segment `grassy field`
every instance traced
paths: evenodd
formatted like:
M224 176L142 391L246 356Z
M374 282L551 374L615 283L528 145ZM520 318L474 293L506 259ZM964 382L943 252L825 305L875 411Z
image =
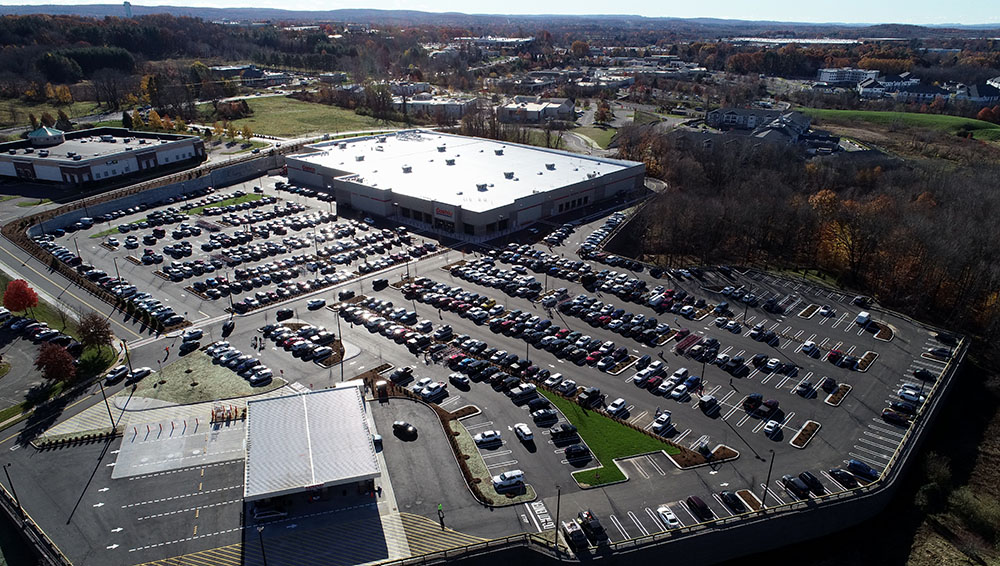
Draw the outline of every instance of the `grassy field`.
M47 103L35 104L16 99L0 100L0 127L6 128L16 126L30 127L29 114L34 114L35 118L40 118L43 113L47 112L55 118L59 110L63 110L71 119L96 113L101 110L95 102L75 102L68 105L55 106Z
M592 486L616 482L626 479L623 473L614 463L614 459L663 450L669 454L676 454L680 452L676 447L628 427L600 413L584 409L577 404L557 394L540 390L542 394L552 402L578 430L580 436L590 448L594 456L604 466L596 469L576 472L572 475L579 483Z
M603 149L606 149L612 138L616 134L616 129L609 127L585 126L587 127L574 128L571 132L583 135L593 140Z
M644 124L648 123L655 122L661 119L658 115L654 113L638 110L632 114L633 123L637 124Z
M972 132L976 139L990 140L995 141L1000 140L1000 125L974 119L955 116L913 113L879 111L829 110L825 109L803 108L802 112L815 119L828 120L833 122L850 123L866 122L884 125L890 125L897 124L905 126L939 130L954 134L964 131Z
M231 122L239 129L248 124L255 134L263 134L281 137L298 137L310 134L339 133L337 132L400 126L404 124L389 123L355 113L338 107L300 101L286 97L275 97L248 99L248 103L254 114L250 117ZM202 105L200 109L209 110L208 105ZM204 122L211 123L211 119L206 118Z
M187 214L192 215L199 215L203 213L206 208L215 207L219 207L259 200L266 195L259 193L251 193L242 196L223 200L213 204L196 207L186 211Z
M174 403L183 404L230 399L264 393L285 386L286 380L276 377L265 386L254 387L230 369L214 364L211 357L200 351L194 351L166 366L162 370L147 377L139 382L134 396L157 399ZM131 391L127 388L118 395L128 396Z

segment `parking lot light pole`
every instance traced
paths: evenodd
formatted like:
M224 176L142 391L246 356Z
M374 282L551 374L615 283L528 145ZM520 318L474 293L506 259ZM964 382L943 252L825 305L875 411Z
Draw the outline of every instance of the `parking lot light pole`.
M769 484L774 460L775 453L773 449L769 449L771 455L770 462L767 477L762 495L761 501L762 507L766 509L766 496L769 488Z
M8 467L12 465L9 463L7 463L2 466L9 485L10 485L12 494L18 507L19 512L23 521L25 518L25 514L21 505L19 499L17 495L8 471Z
M556 529L555 542L555 551L557 557L560 554L559 545L560 519L561 490L561 486L557 484L556 486L557 490L557 504L555 525Z
M112 412L110 408L103 384L103 380L98 378L98 381L106 407L108 411L110 421L112 429L114 429L116 425Z
M124 350L126 361L129 367L130 373L134 372L133 371L132 364L129 352L127 347L127 343L122 339L121 344Z
M257 526L257 530L259 538L259 542L262 555L263 563L264 566L268 566L267 565L266 555L263 541L262 534L265 526L262 525Z
M747 316L749 305L749 301L744 301L745 305L744 315L743 320L744 324L746 324ZM753 286L752 283L750 286L750 290L748 294L749 295L753 294ZM745 296L741 298L741 300L746 299L746 294Z
M113 260L116 272L116 275L120 283L122 279L120 273L117 262L117 257L113 255Z

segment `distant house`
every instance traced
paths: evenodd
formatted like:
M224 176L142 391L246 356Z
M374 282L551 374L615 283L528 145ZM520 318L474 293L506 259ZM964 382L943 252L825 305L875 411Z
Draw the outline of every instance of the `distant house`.
M878 70L873 70L850 68L825 68L818 71L817 79L819 82L834 83L847 83L856 84L866 79L877 79L879 74Z
M897 90L893 95L896 100L903 102L932 102L938 98L946 98L950 95L949 91L934 85L915 84L902 87Z
M1000 102L1000 88L987 83L967 86L963 85L957 89L955 96L956 100L966 100L973 103L983 105L992 105Z
M808 116L798 112L784 112L772 120L759 126L751 133L752 137L765 140L786 143L797 143L810 130L811 120Z
M897 75L886 75L879 78L878 80L887 91L894 91L907 86L919 84L920 80L908 72L904 72Z
M547 98L524 96L515 96L512 101L498 108L498 117L503 122L541 123L551 120L572 120L574 116L574 100L567 98Z
M881 98L885 95L886 87L877 80L869 78L858 83L857 88L859 95L863 98Z
M707 125L720 129L745 129L752 130L763 124L770 122L779 116L781 112L777 110L736 108L721 108L707 112L705 121Z

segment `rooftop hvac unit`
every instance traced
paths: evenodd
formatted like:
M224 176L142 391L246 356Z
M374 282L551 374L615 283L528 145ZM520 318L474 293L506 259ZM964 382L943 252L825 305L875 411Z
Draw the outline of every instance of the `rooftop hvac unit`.
M347 143L345 142L341 142L337 145L341 149L346 149L347 145Z
M495 155L500 156L501 156L504 154L504 150L502 149L495 149Z
M593 172L588 172L587 174L587 178L590 179L597 177L597 173Z
M477 184L477 186L478 191L483 192L484 192L488 190L487 185L486 183L481 183Z
M375 146L375 151L381 152L384 150L383 146Z
M146 141L148 140L143 139L139 139L139 144L142 145L146 144Z
M355 156L356 161L359 162L364 161L364 155L359 155Z
M450 159L446 159L446 164L450 166L455 164L455 159L453 158L448 158Z
M555 170L555 163L546 163L545 165L546 169L551 170Z
M438 152L442 152L442 153L446 151L446 146L444 145L439 145L441 146L437 146L437 148Z
M505 172L504 175L506 179L513 179L514 177L514 172L512 171L508 171L510 172Z
M412 171L412 166L408 165L403 165L402 168L403 173L411 173Z

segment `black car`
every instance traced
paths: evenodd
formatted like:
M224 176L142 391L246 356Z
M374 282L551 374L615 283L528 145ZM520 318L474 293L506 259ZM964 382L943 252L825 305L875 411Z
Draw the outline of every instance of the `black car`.
M782 478L782 483L786 489L788 491L800 499L807 499L809 495L809 487L798 477L790 475L784 475Z
M549 429L550 436L554 441L562 439L575 438L577 435L577 428L573 425L566 423L560 423L560 424Z
M581 444L574 444L567 447L566 446L565 453L567 460L579 459L587 457L589 453L589 449L585 445Z
M847 471L841 468L836 468L828 470L830 476L844 487L848 489L854 488L859 485L855 477Z
M919 368L913 371L914 377L926 381L932 381L936 378L933 373L923 368Z
M917 410L917 406L912 403L904 401L899 400L895 400L890 402L890 408L898 413L902 413L906 415L914 415Z
M890 408L886 408L882 410L881 416L883 420L891 424L906 427L910 425L907 415L896 411Z
M818 496L824 495L826 491L825 487L819 479L815 475L808 471L804 471L798 476L801 481L806 484L813 493Z
M235 328L235 321L231 319L223 323L222 332L222 336L225 337L229 336Z
M280 321L288 319L294 317L294 312L290 309L280 309L275 312L276 320Z
M743 513L747 510L745 506L738 496L733 491L722 491L719 495L724 504L732 511L737 514Z

